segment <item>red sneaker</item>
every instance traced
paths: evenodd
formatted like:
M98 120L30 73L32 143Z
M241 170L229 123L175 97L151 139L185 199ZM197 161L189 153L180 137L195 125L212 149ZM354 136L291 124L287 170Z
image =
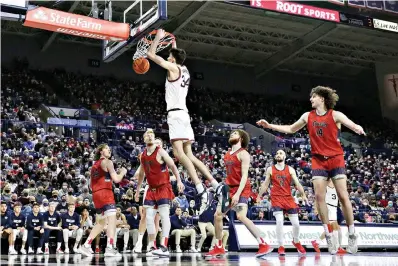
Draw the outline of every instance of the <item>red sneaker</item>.
M213 249L209 252L206 255L205 253L205 257L214 257L218 256L223 255L226 253L224 248L223 246L219 247L216 244Z
M273 248L269 245L265 243L261 243L263 244L259 244L259 249L257 253L254 255L258 258L268 254L271 252L272 252Z
M337 252L337 254L338 254L342 255L347 253L347 251L340 247Z
M100 248L98 247L96 247L95 252L95 254L99 254L100 252Z
M304 248L301 244L300 242L296 243L293 241L292 242L292 243L297 249L299 253L304 255L305 253L306 255L306 250Z
M311 243L315 250L315 252L320 253L319 244L315 241L317 240L313 240L312 242L311 240Z
M282 246L281 245L278 249L278 252L279 256L285 256L285 248Z

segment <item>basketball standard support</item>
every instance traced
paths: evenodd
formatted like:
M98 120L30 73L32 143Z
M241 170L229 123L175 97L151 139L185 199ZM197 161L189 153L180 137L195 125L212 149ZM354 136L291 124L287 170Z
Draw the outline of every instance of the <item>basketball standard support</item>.
M144 13L143 11L142 2L144 0L137 0L125 10L123 14L123 20L126 21L126 14L132 9L139 5L140 9L140 16L134 23L130 25L130 34L129 38L125 41L113 42L106 39L103 43L103 58L104 62L110 62L112 61L131 48L143 37L149 32L154 29L158 28L167 18L167 0L158 0L157 4Z

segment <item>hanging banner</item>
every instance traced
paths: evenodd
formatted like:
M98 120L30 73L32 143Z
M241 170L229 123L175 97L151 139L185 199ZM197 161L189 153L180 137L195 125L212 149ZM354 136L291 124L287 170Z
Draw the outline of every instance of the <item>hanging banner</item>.
M104 40L120 41L125 40L130 36L130 26L126 23L118 23L89 17L51 9L43 7L37 7L27 12L25 21L23 25L26 26L36 28L83 37Z

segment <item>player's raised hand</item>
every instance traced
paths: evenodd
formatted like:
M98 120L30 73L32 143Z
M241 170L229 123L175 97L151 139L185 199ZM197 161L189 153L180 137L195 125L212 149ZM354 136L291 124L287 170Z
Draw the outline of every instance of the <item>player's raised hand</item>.
M165 31L162 29L158 29L156 34L156 38L159 40L163 38L165 35Z
M178 181L177 184L178 191L182 193L184 192L185 188L184 184L180 181Z
M354 132L360 135L362 135L366 136L366 133L365 133L363 128L359 125L356 125L355 130L354 128Z
M264 128L269 128L270 126L270 125L266 120L262 119L258 121L257 120L256 124L263 127Z

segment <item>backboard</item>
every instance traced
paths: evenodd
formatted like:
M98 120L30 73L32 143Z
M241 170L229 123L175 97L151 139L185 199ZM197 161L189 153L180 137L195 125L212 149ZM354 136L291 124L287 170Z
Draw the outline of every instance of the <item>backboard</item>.
M123 11L123 21L114 21L117 22L130 23L130 37L125 41L103 41L103 62L111 62L123 53L133 47L141 38L154 29L158 28L167 18L167 0L146 1L144 0L136 0L127 2L132 3ZM110 12L112 12L112 8L109 8Z

